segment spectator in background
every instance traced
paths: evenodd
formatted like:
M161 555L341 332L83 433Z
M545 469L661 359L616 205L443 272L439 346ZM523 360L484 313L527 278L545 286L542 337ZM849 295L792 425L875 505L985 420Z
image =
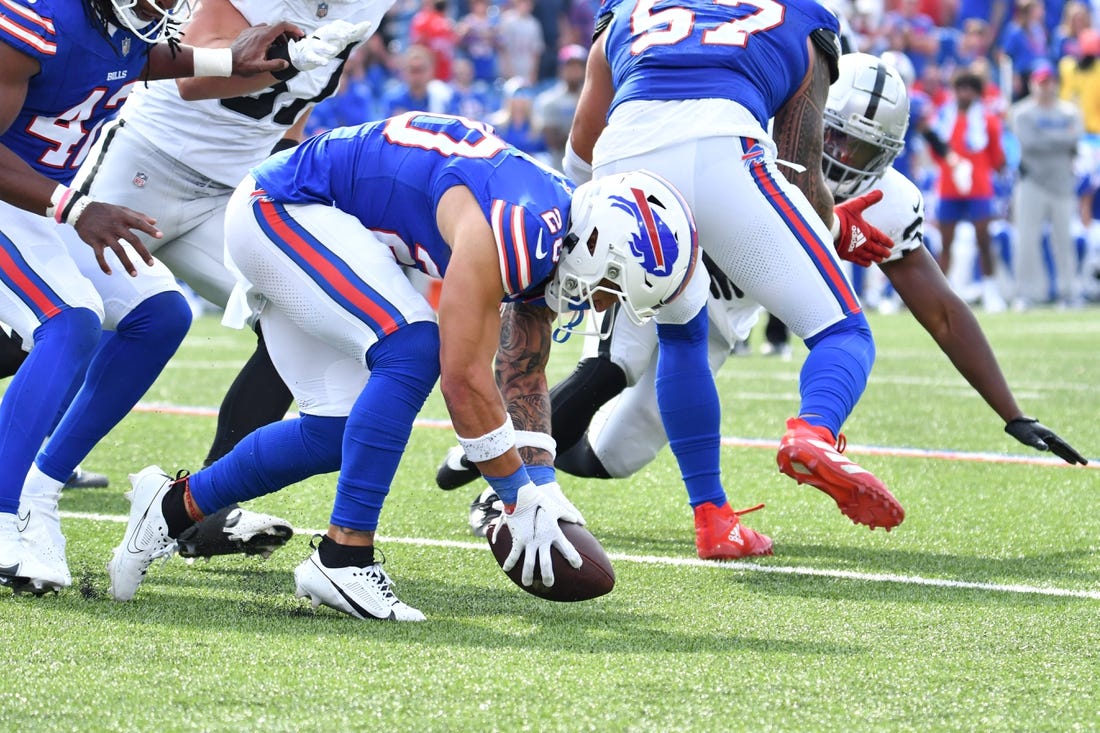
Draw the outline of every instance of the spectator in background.
M973 18L966 21L960 33L944 32L944 38L953 40L942 40L937 62L950 73L957 68L963 68L982 58L991 59L993 54L994 34L989 23L983 19Z
M1059 23L1052 33L1051 46L1051 58L1057 62L1066 56L1080 57L1080 49L1078 38L1083 31L1091 27L1091 18L1088 4L1079 0L1072 0L1064 5Z
M528 80L522 77L513 77L502 86L502 107L490 117L489 121L493 126L498 136L528 154L536 157L545 163L549 163L545 145L541 136L535 130L532 123L532 112L534 91ZM555 162L554 168L560 167L560 160Z
M1082 111L1086 133L1093 135L1100 135L1100 63L1096 63L1100 55L1100 32L1091 28L1082 31L1078 38L1080 58L1066 57L1059 61L1059 70L1062 81L1060 96L1064 99L1075 102Z
M498 9L486 0L470 0L470 12L462 17L456 26L457 42L457 49L469 58L473 66L473 76L475 80L491 84L497 79L497 63L496 54L498 45L497 34L497 25Z
M1013 216L1017 235L1016 268L1017 292L1016 309L1022 310L1047 300L1049 291L1042 255L1042 227L1048 224L1050 247L1054 262L1057 298L1062 305L1079 306L1082 300L1078 273L1076 247L1071 234L1071 222L1076 210L1075 180L1067 173L1072 170L1078 142L1083 134L1083 125L1079 110L1071 103L1058 99L1057 84L1052 66L1044 60L1031 74L1031 93L1009 109L1009 127L1020 143L1021 157L1018 182L1015 190Z
M485 120L491 110L497 106L491 102L491 94L489 85L482 81L475 79L474 72L474 65L470 59L460 56L455 59L452 67L453 75L451 85L454 95L452 105L454 113L472 120Z
M566 16L568 21L564 24L564 33L562 39L563 45L575 44L580 45L587 49L591 46L596 14L601 4L599 0L571 0Z
M453 23L447 14L448 5L447 0L423 0L421 9L412 19L409 31L409 43L423 46L431 51L434 59L434 78L445 82L451 79L452 72L451 67L455 52L457 37Z
M556 170L561 168L569 133L577 106L580 91L584 81L588 53L585 47L576 44L563 47L558 54L558 82L537 96L534 102L533 121L537 133L541 135L546 146L551 163Z
M884 43L877 44L879 52L889 50L902 52L906 54L912 63L918 76L924 67L936 59L939 46L938 34L934 23L930 17L921 13L919 0L901 0L899 9L886 15L883 22L884 30L883 39Z
M1004 30L1001 46L1002 52L1011 59L1012 69L1012 80L1002 79L1001 84L1011 90L1013 101L1018 101L1028 94L1028 81L1030 72L1038 63L1046 60L1049 47L1048 33L1044 21L1046 7L1038 0L1017 0L1012 18Z
M433 78L435 59L431 51L423 45L412 45L401 55L401 83L384 97L382 105L382 117L390 117L410 111L420 110L435 113L444 113L453 114L453 91L447 83Z
M566 20L566 13L568 0L538 0L533 5L532 13L539 24L542 31L544 44L538 60L538 67L535 78L536 82L551 81L556 77L558 64L557 53L562 44L560 42L560 27Z
M1009 0L960 0L958 14L956 18L956 27L965 29L967 20L979 19L987 23L993 32L993 38L999 36L1001 30L1008 17Z
M954 99L945 104L931 123L925 123L921 132L928 144L933 158L939 169L937 192L939 196L938 219L943 240L939 263L945 274L950 271L952 250L958 222L967 221L973 223L982 276L982 305L989 312L1004 311L1006 304L997 286L989 225L994 213L994 174L1005 167L1005 158L1001 143L1002 125L996 115L989 112L982 98L985 84L980 76L967 69L956 74L952 84Z
M501 76L510 79L518 77L530 84L537 80L539 62L544 46L544 38L543 31L538 21L532 14L533 4L532 0L512 0L511 7L502 12L498 32L499 51L498 69Z

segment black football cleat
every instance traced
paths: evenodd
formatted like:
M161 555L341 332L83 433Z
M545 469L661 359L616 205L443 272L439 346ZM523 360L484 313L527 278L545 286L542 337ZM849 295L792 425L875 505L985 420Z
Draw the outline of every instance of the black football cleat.
M436 482L440 489L449 491L466 485L478 479L481 475L476 465L466 457L461 446L454 446L448 452L446 458L437 471Z
M179 556L186 558L208 558L218 555L228 555L237 554L270 556L272 552L285 545L293 535L293 527L284 520L273 516L249 511L234 504L212 514L182 533L177 541Z

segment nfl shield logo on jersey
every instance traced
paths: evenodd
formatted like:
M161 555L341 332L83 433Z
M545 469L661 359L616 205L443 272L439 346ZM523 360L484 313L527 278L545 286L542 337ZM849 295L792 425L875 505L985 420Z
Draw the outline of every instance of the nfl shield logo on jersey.
M148 180L148 176L144 173L139 171L135 173L132 182L135 187L142 188L145 186Z
M317 5L316 16L319 18L323 18L327 16L328 10L328 3L322 2Z

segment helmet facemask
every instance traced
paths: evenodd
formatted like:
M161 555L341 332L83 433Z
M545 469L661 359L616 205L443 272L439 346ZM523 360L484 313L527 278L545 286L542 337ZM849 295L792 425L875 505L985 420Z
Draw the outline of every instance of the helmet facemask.
M171 9L165 9L153 0L148 0L144 6L140 0L110 0L117 21L134 35L148 43L153 44L166 40L178 33L178 25L187 20L190 14L190 0L177 0ZM152 19L146 19L139 13L139 9L150 9L157 15Z
M839 77L830 88L824 112L824 142L822 168L825 179L837 200L845 200L866 192L886 172L903 149L908 125L908 96L904 81L897 70L869 54L855 53L842 56L839 62Z

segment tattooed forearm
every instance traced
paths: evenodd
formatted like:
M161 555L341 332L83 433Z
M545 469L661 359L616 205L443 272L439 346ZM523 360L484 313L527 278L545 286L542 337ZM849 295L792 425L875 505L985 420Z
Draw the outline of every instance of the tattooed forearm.
M516 429L549 433L551 409L545 374L551 343L551 323L553 315L546 307L507 303L502 313L501 340L495 363L496 380ZM550 456L541 450L525 448L519 452L526 463L546 463Z
M821 167L824 134L823 113L830 83L828 65L811 45L812 68L802 86L775 116L773 134L778 150L779 159L797 163L805 167L805 171L800 173L784 168L784 175L805 194L816 211L826 224L832 224L834 199L826 184Z

